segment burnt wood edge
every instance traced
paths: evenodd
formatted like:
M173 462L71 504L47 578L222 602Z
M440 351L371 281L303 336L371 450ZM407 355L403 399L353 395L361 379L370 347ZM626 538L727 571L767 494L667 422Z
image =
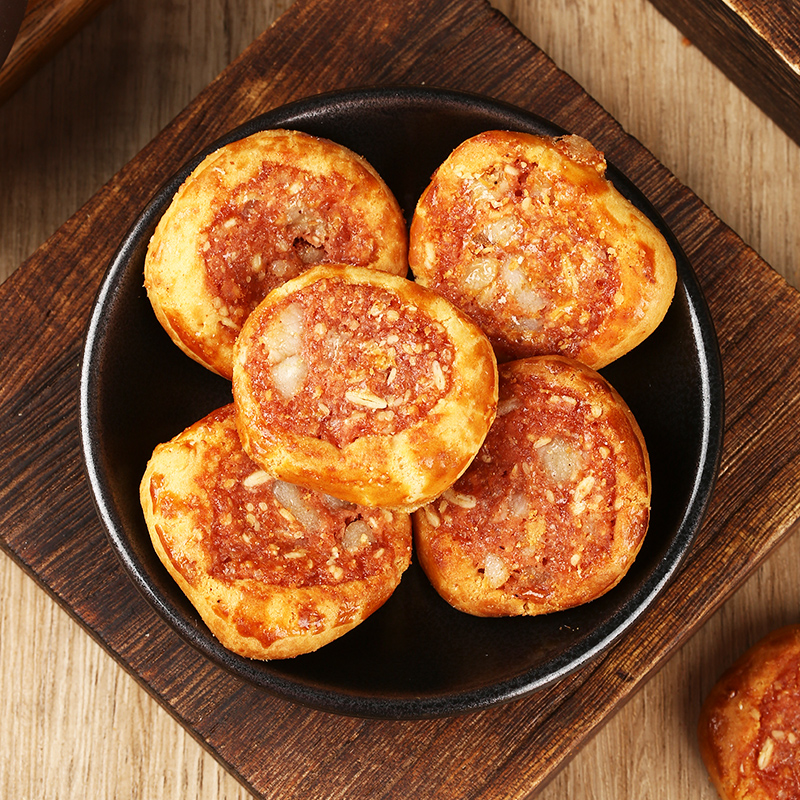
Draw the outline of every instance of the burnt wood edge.
M720 0L650 0L651 4L694 45L715 64L763 111L769 116L796 142L800 145L800 78L797 71L800 66L800 59L794 63L780 54L765 32L758 29L726 3Z

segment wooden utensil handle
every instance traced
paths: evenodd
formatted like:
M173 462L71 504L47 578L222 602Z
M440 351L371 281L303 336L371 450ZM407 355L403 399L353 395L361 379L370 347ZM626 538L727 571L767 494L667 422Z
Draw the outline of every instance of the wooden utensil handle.
M92 17L108 4L109 0L28 0L26 12L14 44L0 72L0 103L5 102L41 64L47 60Z

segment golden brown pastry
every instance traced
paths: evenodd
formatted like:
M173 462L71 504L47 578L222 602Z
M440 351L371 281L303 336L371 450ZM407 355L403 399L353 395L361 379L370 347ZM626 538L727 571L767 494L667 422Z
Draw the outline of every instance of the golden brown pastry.
M600 375L576 361L560 356L540 356L500 365L500 395L497 417L476 459L450 490L412 515L418 560L437 592L455 608L477 616L538 615L572 607L596 599L617 584L629 569L641 547L649 522L650 476L647 451L639 427L621 397Z
M154 232L145 261L145 287L158 319L174 341L188 355L219 374L230 378L233 343L249 313L275 286L320 262L342 262L403 275L407 272L407 232L402 213L392 193L374 169L362 157L336 143L295 131L270 129L224 146L205 158L181 186Z
M597 369L620 357L645 339L660 323L672 299L676 282L676 263L670 248L653 223L630 203L605 178L606 160L590 143L576 135L554 138L504 131L488 131L461 143L438 169L419 201L411 224L409 261L416 280L440 293L471 315L492 341L499 361L542 354L565 354Z
M698 735L700 751L710 776L722 800L797 800L800 796L800 625L789 625L772 632L747 651L720 679L706 699L699 718Z
M364 505L412 509L441 493L462 473L481 445L494 416L497 398L497 369L491 346L481 331L444 298L404 278L361 268L333 265L316 267L272 291L247 320L235 347L233 392L242 443L251 457L272 475Z
M353 629L389 598L409 563L411 548L410 520L407 514L359 507L272 478L251 461L241 448L231 404L207 416L167 443L157 446L141 482L141 503L154 548L162 562L222 645L237 654L256 659L282 659L313 651Z

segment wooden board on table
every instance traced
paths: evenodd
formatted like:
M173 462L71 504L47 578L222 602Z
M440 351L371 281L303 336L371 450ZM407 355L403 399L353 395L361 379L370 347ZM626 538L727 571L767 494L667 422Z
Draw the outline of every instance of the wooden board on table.
M378 0L367 6L352 0L299 0L0 287L0 465L7 477L0 491L0 544L253 792L264 797L326 798L419 797L527 797L694 631L785 535L800 516L800 501L794 488L800 456L794 421L800 409L800 297L565 74L483 0ZM726 375L726 444L719 481L705 525L683 570L632 631L602 658L549 689L509 705L456 718L404 722L340 718L279 701L209 663L168 628L139 595L106 543L82 470L78 429L78 382L84 331L94 296L117 244L144 203L185 158L235 125L284 102L331 89L397 83L435 85L481 93L522 106L590 139L647 194L677 235L701 281L717 327Z
M793 0L650 0L652 4L725 73L755 103L791 137L800 144L800 6Z

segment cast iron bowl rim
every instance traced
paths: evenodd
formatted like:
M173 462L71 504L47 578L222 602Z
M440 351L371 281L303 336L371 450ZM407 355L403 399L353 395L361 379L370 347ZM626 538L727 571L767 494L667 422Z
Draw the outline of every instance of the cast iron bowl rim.
M683 564L706 513L718 472L722 447L724 391L720 354L713 323L699 283L676 238L646 197L647 212L668 240L679 264L679 279L686 293L702 379L703 429L699 465L681 521L656 570L617 612L544 667L538 667L493 685L431 696L390 698L334 691L269 673L268 662L253 662L223 649L209 633L193 624L149 582L139 564L111 500L111 490L100 468L101 444L93 434L98 402L91 390L98 367L94 358L97 340L103 331L103 311L125 273L130 253L161 213L182 182L207 154L223 145L268 127L290 128L294 122L328 113L333 106L342 108L370 106L382 111L388 103L429 107L434 110L452 108L501 113L560 135L567 131L533 113L482 95L433 87L393 86L359 88L318 94L277 107L230 130L192 158L159 189L127 232L103 279L95 300L87 329L80 376L80 432L84 464L96 510L114 552L134 584L160 616L190 644L215 663L282 698L325 711L357 717L393 719L416 719L449 716L480 710L526 696L550 686L597 658L621 637L653 603ZM609 172L622 173L609 162Z

